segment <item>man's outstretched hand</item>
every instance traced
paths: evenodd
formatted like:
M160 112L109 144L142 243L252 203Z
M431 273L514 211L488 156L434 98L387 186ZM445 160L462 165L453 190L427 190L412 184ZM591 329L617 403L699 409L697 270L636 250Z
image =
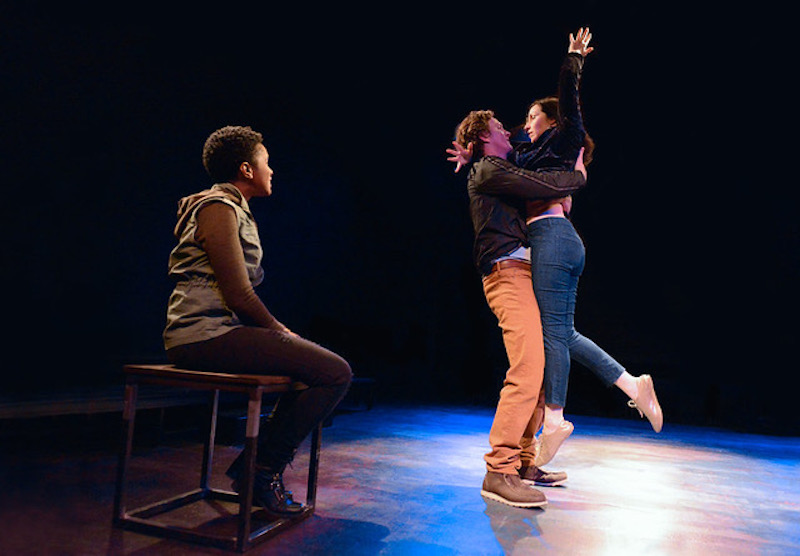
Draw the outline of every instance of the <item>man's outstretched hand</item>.
M466 148L461 145L456 141L452 141L453 148L446 149L446 153L452 155L446 159L449 161L456 163L455 173L459 172L462 167L469 163L472 157L474 144L471 141Z

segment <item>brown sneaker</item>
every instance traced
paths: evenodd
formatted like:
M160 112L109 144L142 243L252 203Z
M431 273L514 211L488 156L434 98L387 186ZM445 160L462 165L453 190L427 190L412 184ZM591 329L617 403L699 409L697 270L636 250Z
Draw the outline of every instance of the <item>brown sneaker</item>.
M522 482L531 485L550 487L560 486L567 481L567 473L562 471L556 472L549 472L534 466L526 467L524 466L520 468L519 473Z
M547 504L545 495L540 491L533 488L523 483L517 473L507 474L492 472L487 472L482 486L481 495L485 497L514 507L529 508L541 507Z

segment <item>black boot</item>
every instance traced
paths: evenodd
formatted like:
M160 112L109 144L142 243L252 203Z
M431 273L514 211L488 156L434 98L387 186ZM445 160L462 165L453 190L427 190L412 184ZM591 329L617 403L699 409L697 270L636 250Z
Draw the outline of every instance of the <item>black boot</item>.
M304 508L303 504L293 501L291 491L287 491L283 483L282 472L274 472L267 468L257 468L254 479L253 492L253 504L262 507L275 514L288 517L296 515L302 512ZM233 480L232 488L240 495L240 477Z

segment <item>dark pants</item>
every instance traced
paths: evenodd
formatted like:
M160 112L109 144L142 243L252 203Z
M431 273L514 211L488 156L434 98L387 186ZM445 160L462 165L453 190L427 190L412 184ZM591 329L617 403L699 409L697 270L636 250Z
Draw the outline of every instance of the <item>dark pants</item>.
M334 409L344 396L352 379L352 372L348 363L338 355L308 340L285 333L258 327L241 327L211 340L177 346L166 351L170 361L177 366L191 369L242 374L255 374L288 376L307 385L308 389L284 393L269 423L260 431L257 465L282 472L302 442ZM236 462L231 470L235 473Z

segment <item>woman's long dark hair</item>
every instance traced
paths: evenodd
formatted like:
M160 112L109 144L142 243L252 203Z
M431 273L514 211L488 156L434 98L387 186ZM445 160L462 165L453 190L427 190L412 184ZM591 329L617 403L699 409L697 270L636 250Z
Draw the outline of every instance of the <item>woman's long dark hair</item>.
M555 121L560 125L561 121L559 116L558 101L558 97L546 97L532 102L528 108L528 113L533 106L538 105L543 113L549 118ZM595 147L594 141L587 132L584 139L584 155L583 153L584 164L588 166L592 160Z

